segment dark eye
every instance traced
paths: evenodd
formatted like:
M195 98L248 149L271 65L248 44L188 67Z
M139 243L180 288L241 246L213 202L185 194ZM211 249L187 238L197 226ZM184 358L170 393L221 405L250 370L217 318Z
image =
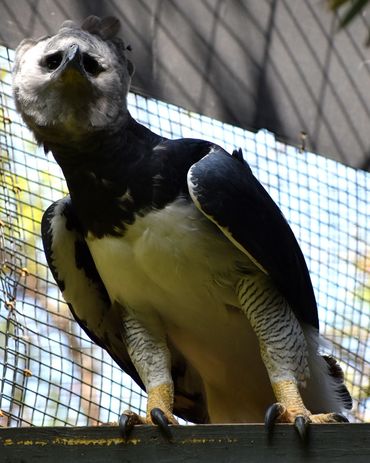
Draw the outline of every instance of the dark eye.
M99 64L97 60L85 52L82 56L82 60L83 66L86 72L94 76L96 76L105 69Z
M54 70L58 68L62 62L63 56L61 52L57 52L47 56L45 59L45 66L50 70Z

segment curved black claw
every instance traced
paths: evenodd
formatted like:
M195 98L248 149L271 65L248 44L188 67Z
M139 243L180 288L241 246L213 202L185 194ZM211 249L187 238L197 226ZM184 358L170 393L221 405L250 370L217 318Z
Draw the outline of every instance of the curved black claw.
M122 413L119 419L119 423L118 424L121 435L125 438L128 438L133 428L137 421L136 416L133 414Z
M348 423L349 421L346 417L340 414L335 413L332 417L336 423L337 422Z
M279 403L273 403L272 405L267 408L265 415L265 420L264 418L265 427L269 434L271 433L277 418L284 412L284 410L283 406Z
M153 423L156 424L159 428L161 432L168 440L172 440L172 434L169 426L169 422L167 418L162 410L158 408L153 408L150 413Z
M295 418L294 425L300 436L303 441L305 441L307 436L307 432L309 428L309 426L310 420L306 417L302 415L300 415Z

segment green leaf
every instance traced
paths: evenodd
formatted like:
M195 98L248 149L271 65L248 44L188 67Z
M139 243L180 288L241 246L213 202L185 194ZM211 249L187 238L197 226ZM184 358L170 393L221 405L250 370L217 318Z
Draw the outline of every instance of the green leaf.
M328 0L329 6L330 9L335 10L339 9L343 4L351 2L353 0Z
M340 27L343 28L347 26L361 11L366 5L367 4L369 0L356 0L351 4L353 5L349 8L341 19L340 23Z

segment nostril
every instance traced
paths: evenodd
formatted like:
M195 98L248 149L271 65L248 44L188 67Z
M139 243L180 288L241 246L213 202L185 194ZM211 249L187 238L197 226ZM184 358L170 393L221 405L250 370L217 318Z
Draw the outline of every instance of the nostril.
M63 56L61 52L57 52L47 56L45 59L45 63L46 67L50 70L54 70L58 68L62 62L63 58Z

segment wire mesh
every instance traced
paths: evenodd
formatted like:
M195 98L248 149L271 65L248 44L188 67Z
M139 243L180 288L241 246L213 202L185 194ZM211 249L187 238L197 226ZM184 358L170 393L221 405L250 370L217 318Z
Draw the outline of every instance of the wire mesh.
M89 340L73 319L56 286L47 267L40 238L40 224L42 213L51 202L66 194L66 186L60 170L51 156L46 156L37 146L16 112L11 92L11 67L13 51L0 46L0 259L0 426L48 425L90 425L117 420L118 415L125 407L143 413L147 398L131 379L119 369L106 353ZM282 209L299 241L308 264L318 302L321 331L332 343L345 373L347 385L354 399L353 420L370 422L370 311L370 250L369 207L366 196L370 182L370 174L349 168L329 159L278 142L270 132L262 131L255 134L161 102L130 93L128 99L130 112L136 119L160 134L171 138L196 137L212 140L230 151L241 146L253 171Z

